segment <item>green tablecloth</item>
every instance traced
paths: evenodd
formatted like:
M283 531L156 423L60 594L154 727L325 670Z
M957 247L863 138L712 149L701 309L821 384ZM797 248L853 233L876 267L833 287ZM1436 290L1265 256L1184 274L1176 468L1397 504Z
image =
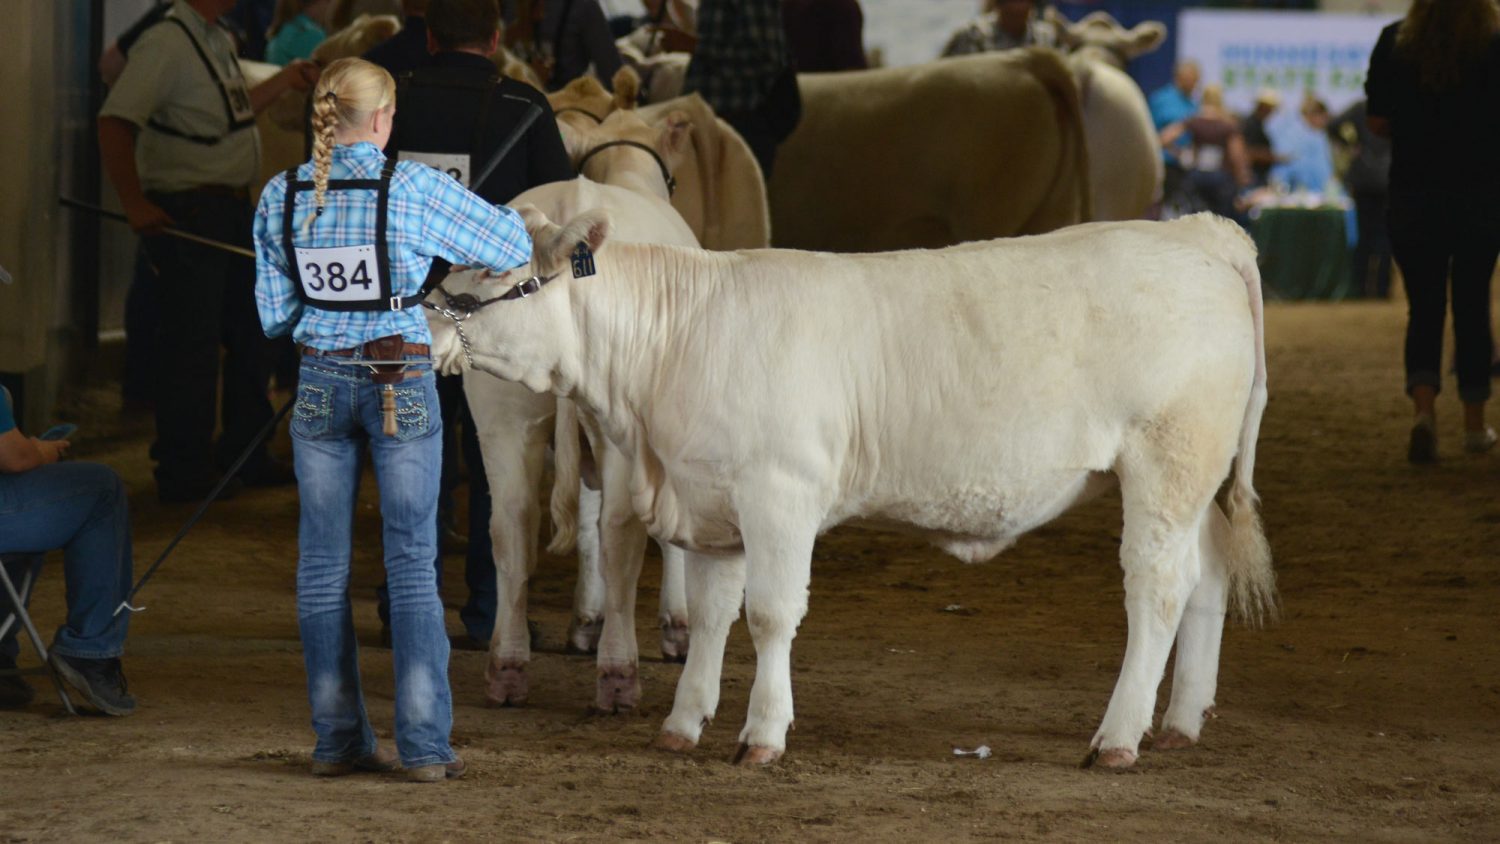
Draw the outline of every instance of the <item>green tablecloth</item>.
M1250 228L1259 251L1259 261L1266 298L1339 300L1358 296L1351 279L1351 259L1345 225L1346 211L1339 209L1268 208L1262 211Z

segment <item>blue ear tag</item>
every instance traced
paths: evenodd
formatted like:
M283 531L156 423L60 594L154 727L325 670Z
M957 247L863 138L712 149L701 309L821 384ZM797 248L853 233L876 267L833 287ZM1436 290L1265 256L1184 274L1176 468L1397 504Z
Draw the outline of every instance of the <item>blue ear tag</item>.
M571 254L571 270L574 278L581 278L596 274L594 257L586 242L580 241Z

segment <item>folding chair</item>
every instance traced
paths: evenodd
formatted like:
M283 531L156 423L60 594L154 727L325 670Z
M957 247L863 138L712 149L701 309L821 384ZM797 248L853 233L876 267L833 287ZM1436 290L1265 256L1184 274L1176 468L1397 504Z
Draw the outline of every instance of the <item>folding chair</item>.
M30 668L0 669L0 676L33 675L46 675L50 677L66 712L71 715L77 714L63 682L49 658L48 652L26 608L41 569L44 557L40 554L10 554L0 556L0 611L5 613L0 619L0 641L4 638L14 624L19 623L29 638L41 662L41 666ZM11 568L21 568L19 589L11 577Z

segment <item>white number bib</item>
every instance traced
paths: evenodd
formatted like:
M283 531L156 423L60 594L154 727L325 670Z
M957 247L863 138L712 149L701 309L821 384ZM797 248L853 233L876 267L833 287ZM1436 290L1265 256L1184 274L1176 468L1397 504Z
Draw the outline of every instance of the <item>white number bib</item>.
M305 291L310 300L341 303L384 301L381 292L383 285L375 248L372 244L355 246L320 248L296 247L295 254L299 274Z
M470 184L471 155L462 153L433 153L400 151L398 157L403 160L409 160L424 164L447 174L459 182L463 187L468 188Z

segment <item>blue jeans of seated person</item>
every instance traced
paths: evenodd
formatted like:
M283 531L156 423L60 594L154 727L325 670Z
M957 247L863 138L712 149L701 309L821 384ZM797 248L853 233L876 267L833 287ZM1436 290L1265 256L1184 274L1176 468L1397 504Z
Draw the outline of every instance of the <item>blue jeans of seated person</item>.
M389 584L395 679L396 747L406 767L447 763L456 759L449 744L452 716L448 675L449 647L432 564L436 549L436 516L442 429L432 372L395 384L397 435L389 436L382 432L381 391L366 369L333 363L341 358L303 357L291 430L301 506L297 584L297 606L316 742L313 759L328 762L349 761L374 751L376 741L364 707L348 587L360 452L368 443L380 493L386 575Z
M67 619L54 638L52 649L60 655L92 659L120 657L123 653L130 613L113 614L132 586L133 565L128 503L122 480L110 467L95 463L67 462L41 466L22 473L0 474L0 555L32 555L7 562L7 572L18 588L27 568L36 564L36 555L56 549L63 549ZM14 624L0 643L0 655L14 658L18 653L19 624ZM9 614L8 598L0 597L0 619Z

